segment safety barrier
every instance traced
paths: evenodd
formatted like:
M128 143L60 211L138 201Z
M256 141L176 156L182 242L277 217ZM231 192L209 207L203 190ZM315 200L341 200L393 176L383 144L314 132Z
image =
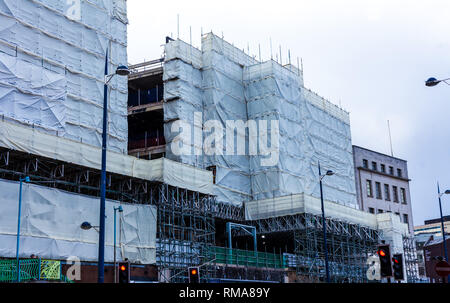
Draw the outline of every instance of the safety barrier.
M211 260L215 260L214 263L219 264L235 265L252 267L265 268L287 268L287 263L283 255L263 252L259 252L225 248L221 247L208 247L206 252L207 258Z
M24 259L19 261L18 265L16 260L0 260L0 283L19 282L44 281L49 281L71 283L73 282L62 274L61 266L61 262L59 261L36 259ZM19 279L17 273L20 272ZM19 270L16 269L19 264Z

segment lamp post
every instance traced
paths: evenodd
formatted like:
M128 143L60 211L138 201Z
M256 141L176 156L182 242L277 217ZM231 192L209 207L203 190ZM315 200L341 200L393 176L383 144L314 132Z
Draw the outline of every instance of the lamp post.
M30 178L27 176L24 178L20 178L19 196L18 215L17 237L16 248L16 262L17 278L17 282L20 282L20 262L19 258L20 242L20 234L21 218L22 198L22 192L23 182L30 182Z
M441 226L443 238L443 244L444 254L446 262L449 262L447 249L446 242L445 228L444 221L442 207L441 199L443 195L448 194L450 194L450 190L447 190L443 193L440 192L440 187L438 182L438 192L439 202L440 214ZM448 282L448 276L447 278L447 284Z
M450 85L450 83L448 82L450 79L450 78L439 80L433 77L431 78L429 78L425 83L426 86L428 87L432 87L436 86L442 82L448 84L446 85Z
M323 247L325 256L326 276L327 283L330 283L330 276L329 267L328 254L327 243L326 222L324 206L323 187L322 181L324 177L334 175L333 171L329 170L323 175L321 174L321 170L320 161L318 165L319 169L319 178L321 199L322 219L323 231L324 245Z
M450 194L450 190L447 190L443 193L440 192L439 182L438 185L438 194L439 200L440 214L441 226L443 238L443 246L446 263L447 262L449 261L448 256L446 244L445 229L443 215L442 209L441 198L444 194ZM449 80L450 82L450 78L439 80L433 77L430 77L424 84L428 87L434 87L440 84L440 83L444 83L448 85L450 85ZM450 275L447 278L447 283L448 283Z
M114 74L108 75L108 50L106 51L105 66L104 91L103 118L102 147L102 156L101 179L101 186L100 190L101 194L100 203L100 223L99 238L98 261L98 283L104 283L104 258L105 236L105 215L106 193L106 162L107 140L107 132L108 110L107 96L108 94L108 84L115 75L126 76L130 73L129 69L125 66L119 66Z
M117 277L116 252L116 212L122 213L123 211L122 205L118 207L114 207L114 283L117 283Z

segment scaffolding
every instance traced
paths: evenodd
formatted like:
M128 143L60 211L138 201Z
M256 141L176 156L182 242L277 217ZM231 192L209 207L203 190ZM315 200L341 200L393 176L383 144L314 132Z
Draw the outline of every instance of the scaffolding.
M368 257L376 252L379 236L376 230L356 224L348 223L328 218L326 219L327 241L327 245L330 269L330 275L333 282L339 282L358 283L367 282L367 278L366 273L369 266L367 262ZM276 232L292 233L294 240L294 253L296 257L293 262L289 262L291 266L295 265L298 282L317 282L324 281L325 274L325 265L323 243L322 217L316 215L305 213L295 215L265 219L256 221L254 223L260 234L268 234Z
M404 263L406 273L406 277L407 283L419 283L419 264L417 252L415 239L412 237L403 236Z
M305 213L246 222L243 207L218 202L214 196L199 193L157 182L152 182L116 174L107 173L107 199L128 203L149 204L157 206L157 264L162 282L186 282L188 274L187 270L189 266L199 266L201 270L201 277L204 282L213 279L234 279L274 281L278 282L285 278L287 267L295 268L298 282L322 281L325 277L323 251L322 220L320 216ZM100 196L100 171L93 169L12 150L0 148L0 178L18 181L20 177L29 176L34 180L44 181L45 186L91 196ZM377 231L363 226L328 218L326 222L328 248L332 280L336 282L366 282L367 258L370 254L375 252L379 237ZM217 246L216 237L218 233L216 226L219 221L245 224L257 227L258 235L284 239L268 256L266 251L255 260L243 250L228 254L228 250L212 249ZM412 282L415 256L410 257L409 242L405 238L405 258L408 280ZM271 259L281 260L286 269L271 265ZM289 263L284 259L290 253ZM261 267L262 262L268 265Z
M181 282L187 282L188 276L187 268L191 266L199 266L203 265L202 247L209 246L213 246L215 242L215 228L213 214L215 201L215 197L208 195L202 195L197 192L191 192L187 190L170 186L166 184L161 184L156 195L158 210L157 237L157 265L159 269L160 277L160 281L172 283ZM207 267L203 267L201 278L206 279L208 276L208 272Z

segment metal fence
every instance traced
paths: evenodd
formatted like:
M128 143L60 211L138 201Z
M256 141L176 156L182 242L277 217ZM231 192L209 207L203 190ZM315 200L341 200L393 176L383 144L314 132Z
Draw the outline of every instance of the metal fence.
M271 268L278 269L287 267L287 262L283 255L261 252L249 251L236 249L232 249L220 247L207 247L206 252L207 259L213 260L217 264L235 265L251 267L266 268Z
M25 260L20 260L18 265L16 260L0 260L0 283L26 282L37 281L49 281L71 283L73 282L62 274L61 262L59 261L36 259L23 259Z

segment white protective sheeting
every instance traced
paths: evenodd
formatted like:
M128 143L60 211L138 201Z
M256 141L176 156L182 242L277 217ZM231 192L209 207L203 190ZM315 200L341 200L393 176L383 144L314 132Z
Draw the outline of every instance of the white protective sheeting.
M380 238L386 242L386 243L391 245L391 254L403 253L403 236L409 236L409 230L408 225L400 221L400 216L396 215L392 213L377 214L378 228L380 232Z
M101 148L81 143L35 130L28 127L0 120L0 146L6 148L14 150L54 159L94 169L101 169ZM134 157L112 152L107 152L107 171L109 172L150 181L162 182L171 185L207 194L213 194L212 173L204 170L163 158L151 161L138 159Z
M20 234L22 239L20 243L20 258L28 258L33 254L45 259L64 260L73 256L77 257L82 261L98 261L98 232L94 230L85 231L80 228L81 223L88 222L94 226L98 226L99 214L99 199L49 188L24 183L22 191L22 210ZM118 260L128 258L132 263L147 264L155 264L156 256L156 207L148 205L140 205L122 204L124 212L117 215L117 251ZM0 253L2 257L15 257L16 249L17 222L19 189L19 182L0 180L0 189L2 193L0 219ZM114 207L118 207L120 203L107 200L106 205L105 254L105 262L113 262L114 244Z
M119 65L127 64L127 35L126 0L107 1L101 0L82 1L78 0L0 0L0 114L24 124L39 128L47 132L96 146L101 146L105 60L107 49L109 58L109 73L113 72ZM127 153L128 132L127 115L127 77L115 77L110 83L108 103L108 148L113 151Z
M245 203L245 212L246 220L257 220L290 215L306 213L317 215L321 215L321 203L320 199L304 194L299 194L275 198L248 202ZM331 201L325 200L324 203L326 217L330 217L334 219L365 226L375 229L378 228L377 216L354 208L345 206Z
M330 200L347 206L357 208L349 117L348 113L305 88L301 71L291 66L282 66L275 61L259 62L217 36L210 33L203 36L201 51L180 40L169 42L165 48L166 53L164 68L165 92L165 135L168 143L166 149L167 157L173 160L203 168L215 166L217 171L215 193L219 201L238 205L246 201L267 199L302 193L319 198L318 166L319 160L324 172L331 169L337 174L324 180L324 190ZM271 139L272 121L278 121L280 134L278 142L279 160L275 165L266 166L261 163L268 157L261 151L261 141L258 150L258 155L249 154L249 137L247 129L240 129L235 132L238 138L244 137L246 144L246 155L237 155L228 153L226 126L228 121L248 123L257 122L259 139L266 132L269 148ZM206 123L212 120L216 120L225 133L222 139L223 152L208 156L202 142L193 142L194 134L200 133L199 140L204 140L211 134L206 131ZM180 147L186 145L193 155L175 155L172 151L172 143L178 143ZM185 133L178 132L172 127L181 119L190 126ZM194 119L194 112L202 112L202 120ZM268 130L260 128L260 122L267 122Z

